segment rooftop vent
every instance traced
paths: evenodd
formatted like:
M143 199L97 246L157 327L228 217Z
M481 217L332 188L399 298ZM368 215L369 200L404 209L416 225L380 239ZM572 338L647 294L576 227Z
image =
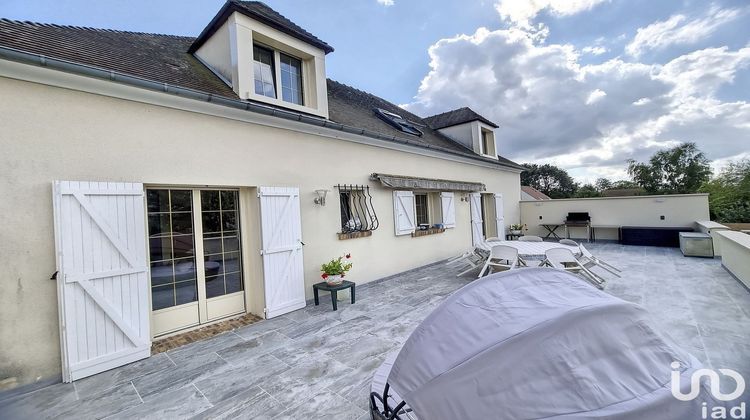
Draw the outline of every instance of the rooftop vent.
M417 127L418 124L409 121L405 119L399 115L385 110L380 108L376 108L375 111L378 116L385 121L397 129L405 133L417 136L422 136L423 132Z

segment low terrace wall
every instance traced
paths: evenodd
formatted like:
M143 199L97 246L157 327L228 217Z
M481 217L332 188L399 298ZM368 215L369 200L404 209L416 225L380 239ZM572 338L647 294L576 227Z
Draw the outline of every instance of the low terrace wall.
M750 288L750 235L741 232L725 230L717 232L717 236L721 244L722 254L722 265L748 288Z
M655 227L686 227L695 228L696 221L709 220L708 194L682 194L678 195L666 195L564 199L532 201L520 201L521 224L526 224L528 230L525 234L545 236L547 231L539 225L546 223L562 223L569 212L588 212L591 217L591 224L595 226L632 226ZM618 240L618 231L614 228L603 228L596 231L597 239ZM570 228L570 236L575 239L586 239L586 228ZM561 237L565 229L560 228L557 232Z

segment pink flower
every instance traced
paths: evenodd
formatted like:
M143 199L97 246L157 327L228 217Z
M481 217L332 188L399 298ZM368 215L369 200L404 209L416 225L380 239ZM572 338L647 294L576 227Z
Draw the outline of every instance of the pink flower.
M351 254L349 253L347 253L345 257L347 258L345 259L349 259L351 258Z
M328 274L324 273L323 273L321 277L324 279L327 279L328 278Z

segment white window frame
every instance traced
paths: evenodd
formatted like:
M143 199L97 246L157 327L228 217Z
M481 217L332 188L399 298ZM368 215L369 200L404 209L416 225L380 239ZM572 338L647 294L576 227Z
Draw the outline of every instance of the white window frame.
M290 52L278 49L254 40L252 49L253 53L253 65L255 60L254 53L254 49L256 46L269 51L273 52L273 61L275 97L270 97L256 93L254 84L255 76L253 73L253 80L252 91L253 95L257 97L270 98L283 104L287 104L293 106L300 106L304 107L308 106L308 99L310 94L309 89L309 84L305 75L307 73L309 64L308 60L301 58ZM299 60L301 64L300 75L302 82L301 84L302 88L301 94L302 98L302 103L298 104L294 102L290 102L283 99L281 74L281 53L292 58Z

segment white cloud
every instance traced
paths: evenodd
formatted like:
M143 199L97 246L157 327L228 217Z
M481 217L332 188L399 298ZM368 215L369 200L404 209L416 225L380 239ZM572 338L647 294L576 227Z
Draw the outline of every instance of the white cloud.
M600 46L586 46L588 47L584 47L581 51L584 53L591 54L596 56L604 54L609 51L606 47Z
M499 0L495 6L496 10L500 13L501 17L521 27L529 27L533 19L542 11L546 9L558 16L567 16L591 9L597 5L609 0Z
M387 7L395 5L394 4L394 0L377 0L378 5L379 4Z
M586 105L590 105L600 101L601 100L608 95L603 91L599 89L596 89L590 93L585 103Z
M625 160L629 158L644 160L659 148L683 141L696 141L711 159L721 159L747 152L747 145L740 140L750 138L750 103L743 101L727 102L717 99L717 90L732 82L736 73L750 64L750 46L736 50L725 47L703 49L678 57L664 65L629 62L616 58L598 64L582 65L579 51L570 44L548 44L535 41L533 33L514 27L492 31L482 28L475 33L440 40L429 49L430 71L423 79L414 101L406 106L409 110L426 116L467 105L502 126L497 133L499 153L520 162L553 163L564 167L583 180L602 175L624 177Z
M626 46L625 51L632 56L637 57L646 51L663 49L671 45L693 44L707 37L723 25L737 18L741 13L741 9L723 9L713 6L705 16L689 20L685 15L679 14L674 15L664 21L657 21L643 28L639 28L633 40Z

